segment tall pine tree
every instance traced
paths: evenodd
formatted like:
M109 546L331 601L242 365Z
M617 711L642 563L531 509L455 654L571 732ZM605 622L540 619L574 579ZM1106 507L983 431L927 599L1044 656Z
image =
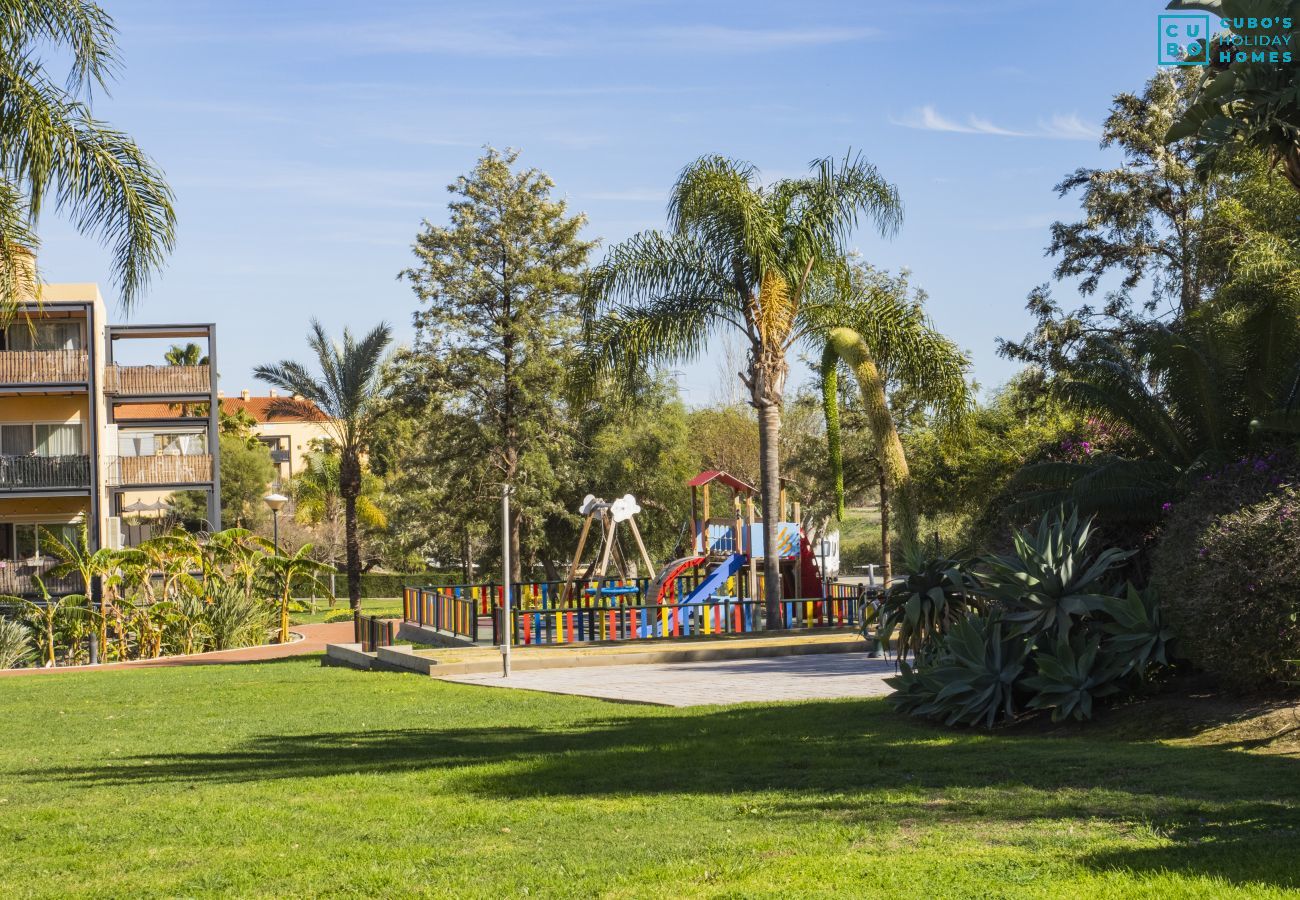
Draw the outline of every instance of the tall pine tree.
M559 510L561 470L572 437L563 401L565 364L577 335L576 303L587 258L595 244L579 238L586 217L567 214L566 203L552 198L553 181L539 170L517 168L518 151L488 149L471 172L452 183L448 225L425 224L413 247L418 263L401 274L411 284L422 305L415 316L416 342L401 364L408 369L406 383L423 385L427 398L441 408L440 433L427 438L452 450L464 466L488 465L495 480L514 486L510 534L513 579L519 580L525 555L533 558L544 543L544 519ZM478 501L487 513L491 508L485 495Z

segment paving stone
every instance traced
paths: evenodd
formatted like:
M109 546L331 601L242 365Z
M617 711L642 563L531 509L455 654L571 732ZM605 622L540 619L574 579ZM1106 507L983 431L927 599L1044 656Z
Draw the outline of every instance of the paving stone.
M869 658L856 652L708 662L563 668L514 672L508 679L496 674L473 674L445 676L444 680L473 685L514 688L672 706L718 705L739 703L881 696L892 692L883 679L895 673L893 661Z

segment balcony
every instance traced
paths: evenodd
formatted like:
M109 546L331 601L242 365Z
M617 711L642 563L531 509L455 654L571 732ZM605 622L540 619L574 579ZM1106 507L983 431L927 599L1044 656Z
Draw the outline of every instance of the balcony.
M211 374L209 365L183 366L113 366L106 366L105 392L123 397L158 397L209 394L211 390Z
M31 563L20 561L0 561L0 595L13 596L40 596L40 588L36 582L37 577L42 581L46 590L53 596L85 593L85 584L78 574L70 574L58 577L50 575L50 570L57 563L48 557Z
M54 456L49 457L31 455L27 456L0 456L0 491L21 491L63 489L89 489L91 485L91 468L89 456L83 455Z
M32 351L0 351L0 385L85 384L88 378L88 358L85 350L36 350Z
M204 484L212 482L213 460L210 454L198 454L186 455L169 454L161 455L129 457L125 456L114 459L110 464L109 483L115 486L129 486Z

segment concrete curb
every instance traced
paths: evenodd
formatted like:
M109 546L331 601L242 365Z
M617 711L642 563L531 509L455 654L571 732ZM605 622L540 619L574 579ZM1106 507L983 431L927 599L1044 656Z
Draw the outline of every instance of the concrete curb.
M517 652L512 657L512 671L650 664L686 663L835 653L868 652L872 646L855 634L845 634L843 640L804 642L782 638L772 638L770 644L750 643L740 646L708 646L689 648L644 649L629 647L625 651L581 654L578 649L546 656L531 657L527 651ZM498 672L501 668L500 657L496 656L458 663L439 663L434 659L419 655L408 646L381 647L373 654L362 653L358 644L327 645L327 657L336 664L351 665L357 668L412 672L437 677Z

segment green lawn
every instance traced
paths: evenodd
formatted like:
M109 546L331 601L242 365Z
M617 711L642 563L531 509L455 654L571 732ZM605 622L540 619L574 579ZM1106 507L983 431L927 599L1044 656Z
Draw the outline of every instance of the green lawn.
M952 732L899 718L879 700L680 710L445 684L418 677L321 668L313 658L271 663L0 679L0 896L579 896L978 896L1165 897L1279 896L1300 886L1300 760L1201 737L1143 741L1122 736L1155 717L1141 710L1120 714L1127 725L990 735Z
M316 612L300 612L291 614L292 624L307 624L324 622L328 613L349 610L346 594L336 601L332 610L326 600L316 600ZM361 604L363 613L368 615L399 616L402 610L402 598L363 598Z

